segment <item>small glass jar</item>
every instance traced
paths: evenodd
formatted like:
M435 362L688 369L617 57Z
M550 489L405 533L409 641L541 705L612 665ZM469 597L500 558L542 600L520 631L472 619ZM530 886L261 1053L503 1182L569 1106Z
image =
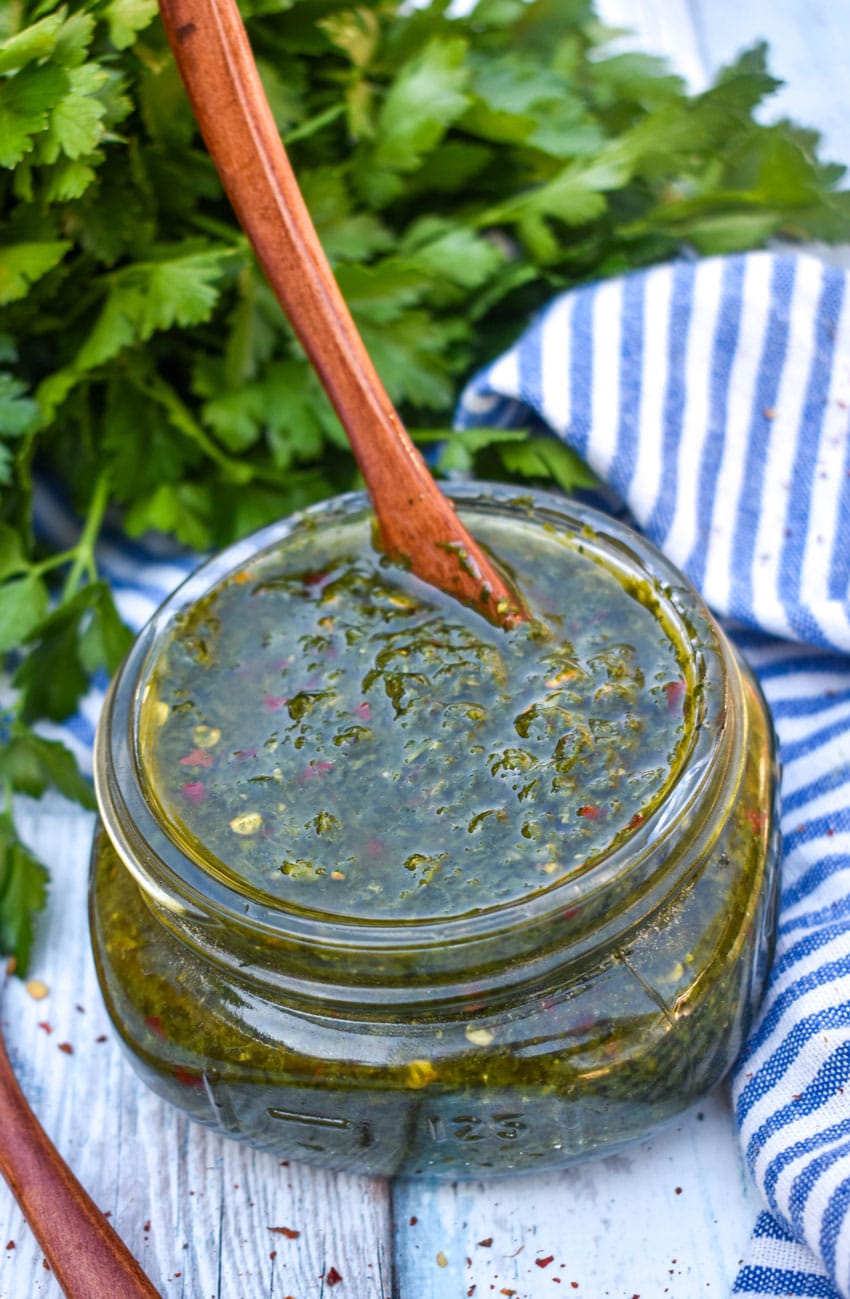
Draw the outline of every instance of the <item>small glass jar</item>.
M239 866L259 812L233 817L233 858L209 849L172 816L149 757L150 729L191 703L158 700L176 631L230 584L260 581L293 538L328 555L336 535L369 537L369 503L359 494L335 499L259 533L207 562L167 601L140 636L112 685L97 736L94 766L100 819L92 856L91 925L96 964L108 1010L136 1068L154 1090L202 1123L285 1157L368 1174L474 1177L553 1168L590 1154L610 1152L674 1116L722 1078L736 1056L761 993L772 948L778 851L775 748L765 704L753 678L688 583L649 543L615 520L552 495L468 483L450 492L465 523L522 582L523 545L540 543L549 574L580 563L589 599L595 582L617 586L610 627L597 612L596 644L619 644L617 601L637 601L660 646L672 647L682 682L643 684L683 719L656 791L628 821L594 837L584 855L571 827L570 854L537 863L529 878L491 894L484 868L457 905L424 906L425 887L401 913L292 902L293 879L242 877ZM620 723L609 702L609 722L570 717L572 789L599 733ZM202 725L185 774L204 776L219 730ZM569 827L594 820L602 803L597 783L593 804L570 794ZM624 687L609 654L601 694ZM200 662L217 648L194 638L190 651ZM389 799L385 814L388 840L401 814ZM439 818L432 809L428 832L440 836ZM617 767L619 786L639 780ZM283 788L282 808L299 792ZM560 691L561 675L545 684Z

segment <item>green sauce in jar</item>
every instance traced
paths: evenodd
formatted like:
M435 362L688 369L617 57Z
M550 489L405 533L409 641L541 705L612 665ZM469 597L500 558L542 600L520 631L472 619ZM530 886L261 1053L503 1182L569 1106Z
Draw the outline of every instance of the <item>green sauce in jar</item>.
M103 824L92 855L92 941L107 1005L137 1068L154 1087L200 1121L286 1156L359 1171L464 1176L552 1167L640 1136L707 1090L731 1064L761 990L772 942L777 848L773 738L759 691L692 590L651 547L619 524L555 498L473 486L455 492L466 523L513 575L534 617L508 634L427 588L371 549L369 511L362 498L343 498L260 535L202 568L146 628L115 683L98 736L96 775Z
M479 534L510 572L519 572L532 619L508 633L385 561L372 548L367 520L323 532L297 531L275 550L227 577L180 618L153 671L142 719L147 786L170 831L191 855L283 904L349 917L427 918L509 903L587 867L645 820L676 776L688 742L685 652L659 617L653 590L602 564L581 541L516 519L495 518Z

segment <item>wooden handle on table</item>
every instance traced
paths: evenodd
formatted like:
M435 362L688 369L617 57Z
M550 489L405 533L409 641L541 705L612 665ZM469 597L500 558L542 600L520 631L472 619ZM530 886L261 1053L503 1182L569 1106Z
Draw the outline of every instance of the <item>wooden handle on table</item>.
M235 0L159 0L162 19L204 140L238 219L248 235L266 275L344 425L374 505L386 551L404 558L423 580L480 607L494 622L510 625L524 616L516 597L456 517L453 506L440 491L402 425L375 370L339 290L302 197L268 104Z
M34 1116L19 1086L0 1036L0 1168L44 1252L52 1270L68 1299L159 1299L159 1293L145 1275L140 1266L59 1155Z

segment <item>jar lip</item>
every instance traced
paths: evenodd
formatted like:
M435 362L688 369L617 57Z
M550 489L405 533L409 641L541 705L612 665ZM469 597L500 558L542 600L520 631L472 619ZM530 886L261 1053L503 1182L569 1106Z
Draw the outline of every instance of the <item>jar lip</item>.
M371 510L367 493L353 492L331 498L263 528L202 562L162 604L136 639L111 686L95 740L95 785L101 818L116 849L141 886L173 910L189 908L257 932L329 949L355 947L385 951L409 951L492 938L523 924L533 928L565 910L567 889L571 908L622 879L689 821L713 770L715 753L723 737L729 685L724 638L701 598L663 553L633 529L587 504L544 491L475 481L449 484L445 491L458 506L505 514L525 513L528 518L582 534L589 547L603 551L614 567L648 581L663 611L682 632L682 643L693 646L702 713L692 723L690 741L672 785L639 826L585 867L518 899L445 917L360 919L298 909L241 891L185 853L171 836L146 797L138 755L137 735L144 687L174 618L263 551L274 547L299 528L317 522L352 519Z

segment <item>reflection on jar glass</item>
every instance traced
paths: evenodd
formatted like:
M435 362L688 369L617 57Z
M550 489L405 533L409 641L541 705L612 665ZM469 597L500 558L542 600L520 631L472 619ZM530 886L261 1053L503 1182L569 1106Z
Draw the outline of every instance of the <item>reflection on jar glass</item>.
M470 483L451 492L465 523L517 585L531 617L509 633L423 584L372 549L369 505L361 494L340 498L263 531L202 566L145 628L113 684L96 741L96 781L101 817L92 858L91 917L94 952L107 1006L137 1069L154 1089L200 1121L283 1156L365 1173L477 1176L555 1167L641 1137L709 1089L730 1068L760 995L772 945L778 845L774 741L759 689L695 593L649 544L614 520L549 495Z

